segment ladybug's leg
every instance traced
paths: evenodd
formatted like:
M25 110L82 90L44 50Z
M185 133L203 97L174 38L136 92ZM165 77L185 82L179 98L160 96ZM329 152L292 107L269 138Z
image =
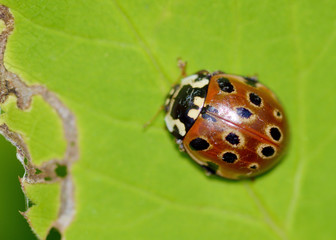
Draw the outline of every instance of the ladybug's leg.
M164 108L164 105L161 105L157 111L150 120L146 122L143 126L144 129L146 129L158 116Z
M258 76L256 75L252 76L242 76L246 81L247 84L252 86L255 87L258 82Z
M181 72L181 74L177 81L172 85L172 88L176 90L177 89L179 85L177 84L180 82L181 78L183 78L187 76L186 72L187 62L182 60L181 58L178 58L178 67L180 68ZM161 111L165 109L165 105L162 105L150 120L145 123L143 127L146 128L157 118ZM183 145L182 146L183 148ZM180 149L181 151L181 148Z
M249 76L245 76L243 77L251 80L255 82L259 82L259 79L258 74L254 74L254 75Z
M216 171L210 167L206 165L201 165L201 166L205 171L206 176L209 176L216 175Z
M178 68L180 68L181 72L181 74L179 80L182 78L185 78L187 76L186 71L187 66L187 62L182 60L181 58L176 59L178 60Z
M181 139L177 139L175 140L178 145L179 149L181 152L185 152L185 149L183 145L183 141Z

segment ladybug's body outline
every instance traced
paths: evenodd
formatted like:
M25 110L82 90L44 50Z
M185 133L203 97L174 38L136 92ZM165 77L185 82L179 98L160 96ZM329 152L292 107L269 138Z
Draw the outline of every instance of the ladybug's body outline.
M195 74L182 78L180 84L174 85L167 97L164 108L166 113L165 120L168 131L175 137L181 151L185 151L200 165L212 173L230 179L238 179L252 177L262 174L276 165L284 151L287 144L288 126L283 109L273 92L260 83L256 77L249 77L225 73L221 71L211 73L205 70L201 70Z

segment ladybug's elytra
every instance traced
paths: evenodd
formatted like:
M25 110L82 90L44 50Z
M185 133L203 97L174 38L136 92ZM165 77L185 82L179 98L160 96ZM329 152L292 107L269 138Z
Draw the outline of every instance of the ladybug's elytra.
M288 125L283 109L273 92L260 83L255 77L246 77L229 74L219 71L211 73L206 70L202 70L190 76L183 78L180 84L175 85L171 90L166 100L165 107L166 114L165 119L166 125L170 133L174 135L181 150L186 151L193 159L210 173L231 179L239 179L257 176L274 167L279 161L287 145Z

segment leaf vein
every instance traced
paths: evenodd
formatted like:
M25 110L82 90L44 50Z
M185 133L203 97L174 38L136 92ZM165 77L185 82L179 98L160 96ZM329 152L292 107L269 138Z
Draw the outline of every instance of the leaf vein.
M262 214L264 218L265 223L270 227L279 238L283 240L287 240L288 238L286 233L283 228L279 226L276 222L274 218L268 209L263 205L265 205L261 199L261 198L251 186L251 183L246 183L245 181L244 185L249 195L255 203Z
M243 213L235 212L226 210L222 208L210 206L206 206L186 204L181 203L169 198L168 196L164 196L139 186L132 183L127 183L109 175L104 174L97 171L97 170L86 168L82 165L79 168L95 177L103 178L107 183L125 190L141 195L146 198L165 206L177 209L183 211L196 212L199 214L203 213L204 214L212 215L223 218L231 218L244 221L248 223L253 223L260 220L253 216Z
M291 30L294 36L293 41L296 50L297 80L297 119L298 119L297 124L298 135L299 149L297 158L298 160L297 166L294 175L294 180L293 185L292 196L288 207L285 226L288 231L293 223L296 210L300 195L306 162L306 150L305 146L306 140L306 108L305 99L306 79L304 75L300 74L304 65L303 59L303 53L301 41L300 36L298 31L299 27L297 16L298 11L296 6L297 2L290 2L289 6L290 6L288 15L290 19L291 25Z
M317 51L320 53L318 55L314 57L312 61L308 64L308 67L306 67L305 71L303 71L301 75L303 76L307 76L309 72L310 72L318 65L325 55L331 53L327 50L335 43L336 33L336 27L329 36L329 38L324 42L326 43L321 44L322 46L321 50Z
M42 24L38 23L27 17L19 11L18 10L10 9L15 11L14 12L14 13L19 15L37 28L45 30L51 32L60 36L70 38L73 40L90 42L91 43L99 45L105 45L113 46L138 50L137 46L131 43L124 42L108 39L104 39L85 36L82 36L77 34L71 33L57 29L42 25Z
M141 33L136 26L134 22L127 12L126 11L117 0L113 0L115 4L119 10L123 15L127 21L131 30L132 30L138 40L139 43L141 47L145 52L147 56L150 60L161 76L161 78L163 81L162 83L169 87L171 86L172 81L168 80L170 79L169 77L164 70L160 63L147 43ZM161 86L161 90L164 91L167 89L162 85Z

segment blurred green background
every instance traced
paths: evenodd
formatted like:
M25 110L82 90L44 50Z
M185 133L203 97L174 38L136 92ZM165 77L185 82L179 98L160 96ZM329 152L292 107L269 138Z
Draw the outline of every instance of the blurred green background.
M23 176L24 170L21 164L16 157L16 151L15 147L5 140L4 136L0 136L0 157L2 164L2 172L0 175L0 189L1 193L0 202L0 211L1 215L0 220L0 239L12 240L20 239L35 240L36 238L30 229L26 221L23 217L18 211L25 211L25 199L18 180L18 176Z

